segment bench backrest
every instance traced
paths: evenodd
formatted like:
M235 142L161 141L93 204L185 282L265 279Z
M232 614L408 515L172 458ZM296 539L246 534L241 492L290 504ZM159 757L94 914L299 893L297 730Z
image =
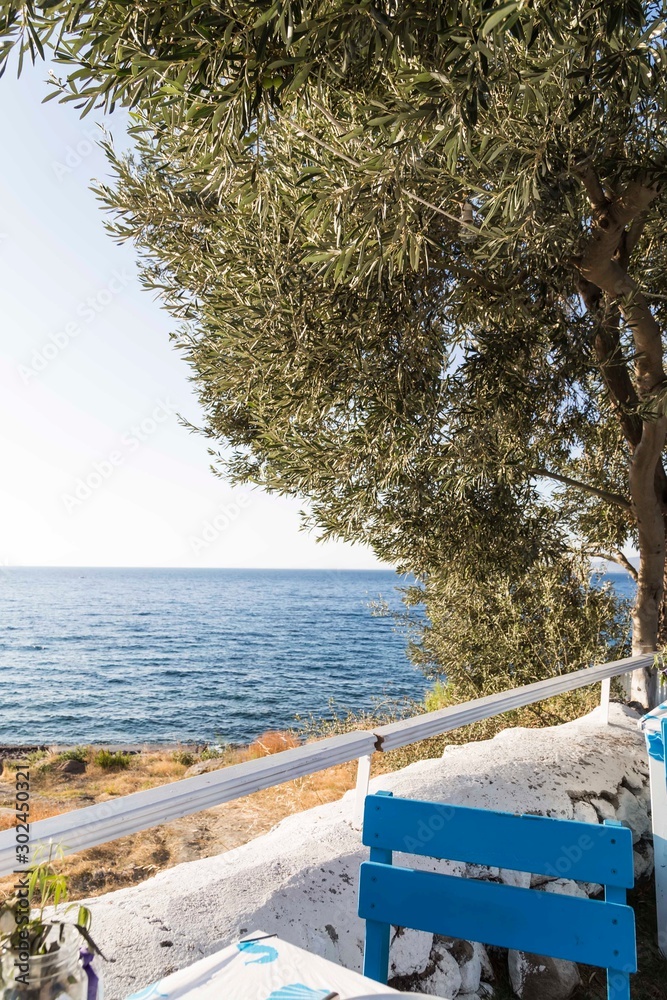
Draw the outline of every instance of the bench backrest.
M383 793L366 797L362 842L371 848L370 861L361 865L359 913L367 922L364 974L381 982L387 982L391 924L607 968L610 1000L629 1000L629 973L636 971L634 913L625 903L625 891L633 885L632 832L616 823L597 825L537 816L517 816L509 813L399 798ZM602 884L606 889L603 901L396 866L393 862L393 851Z

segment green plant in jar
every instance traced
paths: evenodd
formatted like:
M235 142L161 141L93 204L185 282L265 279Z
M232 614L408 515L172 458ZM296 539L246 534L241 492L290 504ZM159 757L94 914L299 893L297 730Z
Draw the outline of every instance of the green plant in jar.
M13 893L0 903L0 1000L102 1000L99 976L92 966L93 956L102 955L89 934L91 915L87 908L78 904L64 905L67 900L67 881L64 875L55 873L49 862L37 865L18 878ZM67 915L75 909L75 919L68 919Z

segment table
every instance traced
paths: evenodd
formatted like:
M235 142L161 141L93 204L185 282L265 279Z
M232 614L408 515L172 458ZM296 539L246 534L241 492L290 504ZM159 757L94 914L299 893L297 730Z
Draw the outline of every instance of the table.
M342 1000L361 997L401 995L398 991L281 940L277 936L255 931L240 941L194 963L131 995L125 1000L174 1000L186 997L190 1000L282 1000L323 1000L331 991L336 991Z

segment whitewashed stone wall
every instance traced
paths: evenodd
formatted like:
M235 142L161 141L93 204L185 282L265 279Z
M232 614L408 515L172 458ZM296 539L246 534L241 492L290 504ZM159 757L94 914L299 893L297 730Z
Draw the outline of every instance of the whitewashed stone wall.
M94 936L115 962L105 967L106 997L115 1000L259 928L356 970L361 968L363 927L356 914L358 867L367 854L351 824L354 794L348 793L342 800L289 817L265 835L229 853L167 869L145 883L91 900ZM633 711L612 704L610 726L603 725L597 712L573 723L547 729L509 729L489 741L448 748L442 758L423 761L372 781L371 790L387 789L402 796L595 822L615 816L633 828L637 876L649 875L652 869L647 766L644 744ZM397 933L391 949L391 974L400 986L458 1000L473 1000L493 995L492 972L488 954L482 946L407 930ZM530 956L509 952L511 983L524 1000L567 997L577 983L577 968L566 962L536 963ZM532 884L551 892L594 893L599 887L533 877ZM481 874L473 865L410 859L410 864L460 874ZM513 884L529 885L530 875L488 868L482 875Z

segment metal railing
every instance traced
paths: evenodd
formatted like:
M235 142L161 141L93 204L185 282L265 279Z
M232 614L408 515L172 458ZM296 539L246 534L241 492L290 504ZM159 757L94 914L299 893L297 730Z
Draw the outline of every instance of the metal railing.
M369 780L372 754L415 743L553 696L598 682L603 682L602 699L603 712L608 711L610 679L654 664L654 654L646 654L587 668L407 719L367 731L360 730L320 740L263 758L234 765L41 820L31 824L31 851L34 858L38 848L49 849L50 844L66 855L165 823L294 779L312 774L342 763L358 760L355 821L359 826ZM16 870L16 832L13 828L0 833L0 877Z

